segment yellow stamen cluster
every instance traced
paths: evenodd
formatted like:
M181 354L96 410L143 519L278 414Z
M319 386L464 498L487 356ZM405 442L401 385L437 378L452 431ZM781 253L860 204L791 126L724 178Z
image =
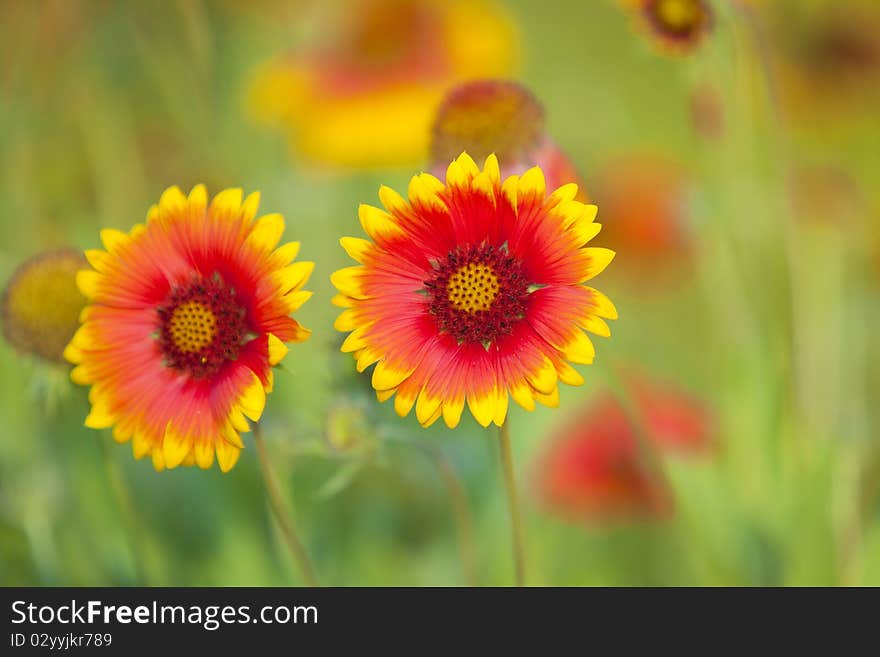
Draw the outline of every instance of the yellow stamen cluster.
M499 282L491 266L479 263L470 263L459 268L449 279L447 287L449 301L458 310L473 314L479 311L485 311L491 308L499 292Z
M169 328L170 334L176 348L183 353L195 353L200 351L210 344L214 340L217 330L217 320L211 309L197 301L188 301L174 310L169 322Z

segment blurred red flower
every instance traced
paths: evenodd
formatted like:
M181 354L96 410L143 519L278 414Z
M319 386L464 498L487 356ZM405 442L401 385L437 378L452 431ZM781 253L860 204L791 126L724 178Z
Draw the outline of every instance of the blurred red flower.
M647 447L640 445L633 420L614 397L606 394L582 410L559 432L533 466L534 489L540 504L549 512L572 521L598 525L610 525L630 521L657 521L669 518L674 512L674 499L668 483L644 448L655 450L655 456L665 453L684 455L705 453L711 445L711 422L707 411L699 401L674 388L650 382L643 378L632 378L629 387L648 440Z
M645 153L634 153L617 158L596 175L592 196L603 212L605 241L618 251L627 268L648 272L654 278L659 265L679 263L691 248L691 237L686 219L687 177L681 167L664 157Z

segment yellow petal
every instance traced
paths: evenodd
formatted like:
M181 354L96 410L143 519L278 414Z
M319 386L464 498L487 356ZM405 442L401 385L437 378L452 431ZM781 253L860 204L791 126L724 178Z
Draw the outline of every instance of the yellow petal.
M438 406L434 413L423 422L419 422L423 428L428 428L438 420L441 416L441 411L442 407Z
M494 390L490 392L481 394L469 392L467 396L467 404L472 414L478 423L484 427L488 427L494 418L497 407L497 395Z
M132 450L134 458L138 460L151 453L153 446L148 434L141 429L136 428L132 437Z
M102 429L111 427L115 421L115 416L111 411L109 405L102 396L90 395L93 399L90 412L84 421L84 425L89 428L96 429Z
M335 294L331 299L331 304L335 306L345 308L350 308L355 306L355 300L343 294Z
M88 385L93 382L93 378L85 366L80 365L72 369L70 376L71 380L79 385Z
M389 399L395 394L397 389L395 388L388 390L375 390L376 397L380 403L383 403Z
M507 198L510 204L513 208L517 207L518 198L519 176L513 175L506 179L502 185L502 195Z
M416 400L417 393L404 390L398 389L394 402L394 407L396 412L399 416L404 417L409 413Z
M162 453L164 460L164 466L168 468L174 468L181 464L189 453L193 442L174 430L173 426L169 423L162 442Z
M533 196L538 199L542 200L546 191L546 184L544 175L539 167L532 167L523 174L519 180L518 187L518 193L520 197L529 196Z
M204 184L198 184L193 187L188 196L188 202L191 207L197 208L203 211L207 205L207 191Z
M169 212L176 212L183 208L186 204L186 199L180 189L176 185L168 188L163 192L160 198L159 205L160 209Z
M287 294L293 291L297 291L302 285L304 285L311 275L315 266L313 262L304 261L295 263L287 266L275 273L275 277L283 294Z
M592 343L585 333L578 329L575 332L571 340L563 346L562 351L566 359L572 362L580 364L591 364L595 357L595 349Z
M414 205L418 204L428 207L436 207L445 209L446 205L438 195L445 188L442 182L430 174L423 173L412 177L409 185L408 192L410 203Z
M479 168L471 156L466 152L462 152L459 156L456 161L462 168L468 177L473 178L477 176L480 172Z
M284 296L285 307L289 313L291 313L297 310L315 294L311 291L300 290L298 291L289 293Z
M243 433L249 432L251 429L250 425L238 406L233 406L228 413L228 419L231 425L236 432ZM239 435L237 443L241 442Z
M527 382L537 391L546 394L550 393L556 385L557 379L557 372L551 360L543 355L543 360L538 369L527 374Z
M81 270L76 273L76 283L78 288L83 295L89 299L93 299L97 296L99 286L103 278L101 274L95 271L87 270Z
M355 330L347 336L340 348L343 353L348 353L360 350L368 346L368 344L365 339L366 331L367 326L362 326Z
M536 392L535 397L538 402L550 408L557 408L559 405L559 391L557 386L550 395L546 395Z
M111 256L106 251L98 249L89 249L84 252L86 258L92 267L99 272L104 273L108 272Z
M603 320L596 316L592 315L589 315L580 322L580 324L584 329L602 337L611 337L610 327Z
M396 223L391 215L381 209L365 204L360 204L358 212L360 221L364 231L375 241L395 237L403 234L402 230Z
M165 468L165 460L161 448L153 448L151 453L153 468L158 472L162 472Z
M349 332L354 330L360 326L360 324L356 311L352 309L346 309L338 316L334 322L334 329L341 332Z
M277 248L273 253L272 256L273 261L277 261L283 266L292 262L298 254L300 249L300 243L295 241L286 243Z
M614 320L618 319L618 312L612 301L603 293L591 287L586 287L592 297L595 308L595 313L600 317Z
M581 374L567 363L563 361L559 361L556 365L559 380L567 385L578 386L584 384L584 379Z
M132 239L125 233L115 229L105 228L100 231L100 238L106 250L111 253L116 253L123 247L129 243Z
M454 428L459 424L465 403L465 397L462 395L452 399L447 399L443 401L442 410L442 414L447 427Z
M213 465L214 459L214 441L201 440L194 443L194 450L193 448L195 463L202 469L208 469Z
M498 159L496 155L492 153L485 159L483 170L489 178L493 185L500 185L501 183L500 169Z
M262 383L257 375L253 374L253 379L241 396L238 401L238 405L245 416L256 422L260 419L264 410L266 402L266 394Z
M383 360L377 363L372 375L372 385L375 390L387 390L398 387L401 383L413 373L415 367L404 369L396 368L389 364L387 360Z
M241 206L241 213L243 218L249 223L256 215L258 209L261 196L259 191L255 191L247 196Z
M529 411L533 411L535 408L535 403L531 386L522 381L509 385L509 391L510 395L520 406Z
M70 342L65 348L63 354L63 358L70 363L74 364L78 364L83 361L84 355L81 349ZM73 379L73 374L71 375L72 380L76 383L83 385L80 381Z
M464 168L456 159L448 166L446 174L446 184L450 187L465 187L469 186L470 181Z
M268 354L269 364L273 366L281 362L290 349L276 336L270 333L268 336Z
M229 472L236 463L240 454L240 449L226 441L216 441L215 447L217 460L219 466L222 472Z
M495 414L493 420L494 424L500 427L504 424L507 415L509 402L508 394L506 390L502 390L499 394Z
M409 206L406 200L397 192L389 187L382 185L379 190L379 197L382 204L389 213L405 213Z
M215 196L211 202L209 211L213 214L227 214L236 215L240 213L243 193L240 188L225 189Z
M615 252L609 249L602 247L589 247L584 250L590 261L585 279L583 280L588 280L594 277L603 271L614 258Z
M358 372L363 372L368 367L379 360L384 356L385 353L369 345L367 345L357 351L356 356L357 360L356 367Z
M489 177L485 172L480 172L472 181L472 187L473 189L482 193L494 203L495 201L494 185Z
M553 207L561 204L565 202L574 200L576 198L578 191L578 185L575 183L567 183L558 188L548 197L547 202L548 207Z
M366 271L364 267L359 265L339 269L331 274L330 280L333 285L342 293L349 297L359 299L364 299L368 298L363 290L362 283L362 278Z
M352 259L363 264L365 256L373 246L371 242L363 238L349 237L342 237L340 240L340 245Z
M443 399L439 396L435 397L430 395L423 386L416 402L416 415L417 419L422 426L426 426L439 409Z
M285 224L283 216L278 213L272 213L260 217L253 225L250 233L247 238L246 243L256 250L266 252L273 251L278 245L285 229Z

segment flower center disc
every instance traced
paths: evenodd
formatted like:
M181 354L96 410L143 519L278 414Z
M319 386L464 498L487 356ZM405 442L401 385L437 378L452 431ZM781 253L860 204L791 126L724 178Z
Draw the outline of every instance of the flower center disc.
M499 293L499 283L490 264L470 263L459 268L449 279L447 287L449 301L457 309L471 314L481 311L488 311L492 306Z
M429 297L429 311L434 317L441 332L449 333L460 343L481 343L485 346L510 333L517 322L524 317L529 288L529 282L518 259L511 256L505 248L482 244L478 246L461 247L449 253L445 259L435 265L435 276L424 284Z
M675 35L687 35L695 31L699 28L702 18L702 8L699 0L655 0L650 10L652 19L661 30Z
M203 378L215 374L227 360L235 360L246 336L245 310L237 301L234 289L227 287L217 275L210 279L198 279L188 286L175 288L168 299L157 311L161 324L158 341L165 357L166 366L187 373L194 378Z
M210 308L197 301L188 301L174 310L169 321L169 332L176 348L183 353L192 353L200 351L212 342L216 334L217 320Z

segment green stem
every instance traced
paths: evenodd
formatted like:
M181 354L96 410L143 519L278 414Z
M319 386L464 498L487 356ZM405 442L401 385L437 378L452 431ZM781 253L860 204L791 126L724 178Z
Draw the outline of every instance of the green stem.
M459 546L466 582L468 586L474 587L479 585L477 570L472 516L468 505L466 493L460 478L446 456L439 450L430 450L432 456L450 499L456 523L459 541Z
M105 436L99 433L97 437L101 454L105 465L109 485L115 497L125 525L125 532L128 540L135 578L140 586L150 586L150 580L147 574L145 551L146 543L146 537L138 520L138 516L126 481L111 451L106 443Z
M503 473L511 520L512 544L515 572L515 586L525 586L525 553L522 523L516 485L511 445L508 425L505 421L498 431Z
M259 423L254 423L253 428L253 435L260 466L271 509L289 550L300 569L304 580L308 586L315 587L319 585L314 569L301 540L295 530L289 514L286 509L274 472L271 467L270 461Z

